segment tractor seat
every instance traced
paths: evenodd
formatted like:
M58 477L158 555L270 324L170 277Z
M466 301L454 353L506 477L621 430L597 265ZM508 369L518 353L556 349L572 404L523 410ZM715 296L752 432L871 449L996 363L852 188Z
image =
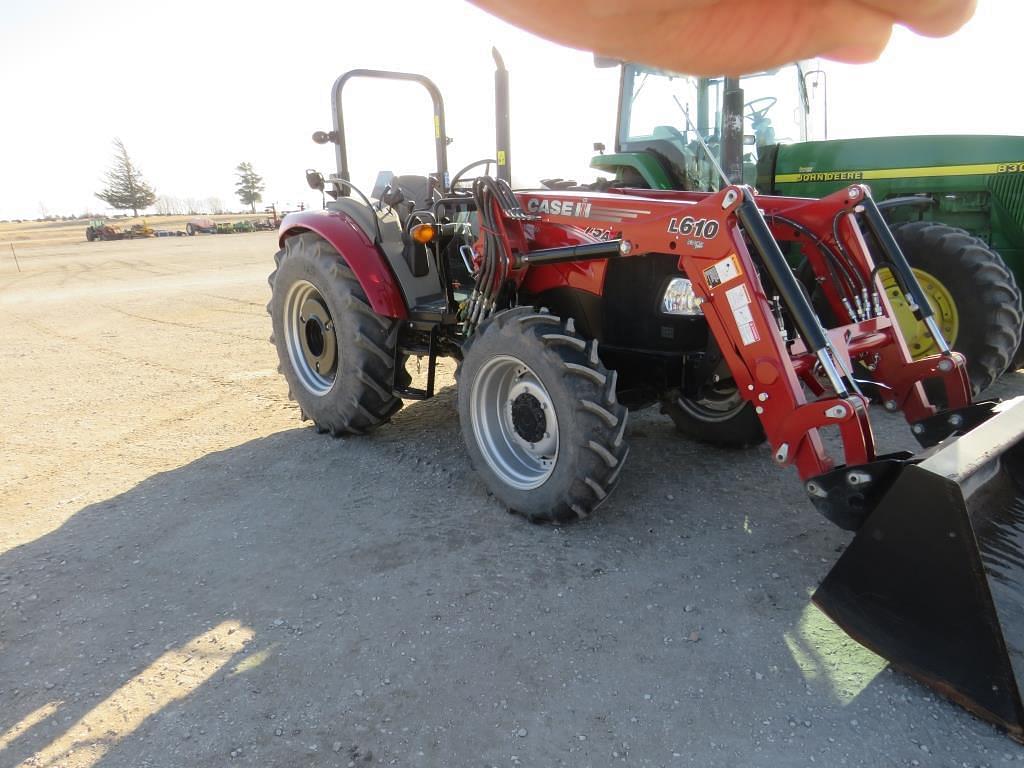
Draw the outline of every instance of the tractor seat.
M430 181L428 177L415 175L400 175L394 177L390 183L392 187L399 187L406 202L410 202L414 204L413 210L429 209L433 203L430 197Z
M395 203L395 210L398 214L403 227L410 213L416 210L431 209L432 203L429 177L411 174L395 176L390 170L379 171L370 198L380 200L386 197L386 190L397 190L401 192L402 203Z

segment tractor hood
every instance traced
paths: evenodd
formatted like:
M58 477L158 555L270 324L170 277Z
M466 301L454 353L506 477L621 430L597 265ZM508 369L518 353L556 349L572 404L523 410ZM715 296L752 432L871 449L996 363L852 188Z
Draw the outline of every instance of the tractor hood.
M773 173L773 178L759 178L759 187L786 194L818 196L834 189L836 185L864 181L876 188L876 197L882 198L878 183L917 179L928 179L923 191L936 189L937 180L958 178L954 188L963 191L966 185L980 190L987 188L987 179L992 176L1024 174L1024 136L939 135L935 136L907 136L818 141L778 146L773 169L762 168L762 173ZM901 193L913 193L901 185ZM790 185L800 185L799 191Z

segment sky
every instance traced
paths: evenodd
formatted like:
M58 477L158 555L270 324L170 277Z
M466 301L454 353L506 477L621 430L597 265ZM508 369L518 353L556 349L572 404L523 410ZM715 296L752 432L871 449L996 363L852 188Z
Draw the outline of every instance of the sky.
M587 166L595 140L613 146L617 71L594 68L591 54L556 46L501 22L461 0L388 1L297 0L286 5L255 0L181 1L159 4L151 0L4 0L0 31L0 219L112 212L94 196L112 159L112 138L121 137L136 164L160 195L182 199L218 198L231 209L243 208L234 193L234 167L247 160L265 179L264 201L285 209L320 201L305 185L304 169L334 170L333 148L312 143L312 131L331 129L330 89L335 77L355 67L425 73L439 85L446 102L451 170L494 153L492 45L499 48L511 73L514 179L528 185L543 177L594 178ZM935 41L898 29L880 61L860 67L829 65L830 137L929 133L1024 134L1024 106L1014 85L1024 1L980 0L976 17L953 37ZM372 86L355 81L344 102L355 183L371 184L377 170L425 174L432 166L431 114L425 93L410 86Z

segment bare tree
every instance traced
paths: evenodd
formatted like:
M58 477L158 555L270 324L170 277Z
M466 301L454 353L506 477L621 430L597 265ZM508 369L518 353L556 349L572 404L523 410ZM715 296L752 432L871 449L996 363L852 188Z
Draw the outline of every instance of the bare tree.
M167 196L162 196L157 199L155 205L157 213L163 215L168 215L179 214L183 212L183 207L180 199L175 197Z
M218 197L213 196L206 199L206 206L210 213L215 214L221 214L225 212L225 207L223 201Z

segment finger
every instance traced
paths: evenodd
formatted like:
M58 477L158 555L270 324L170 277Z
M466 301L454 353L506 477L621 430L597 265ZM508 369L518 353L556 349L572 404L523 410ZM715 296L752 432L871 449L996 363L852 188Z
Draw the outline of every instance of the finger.
M914 31L927 36L936 37L946 36L956 31L972 18L977 6L976 0L915 0L911 3L904 0L860 0L866 5L877 11L890 15L896 23L906 26Z
M475 4L511 22L554 41L623 60L635 61L696 75L737 74L761 70L827 52L839 51L854 42L862 51L858 60L875 57L888 38L893 18L854 0L779 0L767 6L762 0L636 0L589 0L570 6L538 0L472 0Z
M843 46L829 51L824 51L817 55L827 59L846 64L862 64L874 62L880 57L891 35L886 34L884 38L880 37L872 44L863 44Z
M888 41L893 24L903 19L892 8L907 0L777 0L769 5L760 0L636 0L585 0L570 7L541 0L471 0L478 5L518 25L558 42L624 60L635 61L696 75L739 74L766 69L795 60L823 55L843 61L862 62L876 59ZM914 15L914 23L925 24L949 23L943 15L974 0L924 0L925 10Z

